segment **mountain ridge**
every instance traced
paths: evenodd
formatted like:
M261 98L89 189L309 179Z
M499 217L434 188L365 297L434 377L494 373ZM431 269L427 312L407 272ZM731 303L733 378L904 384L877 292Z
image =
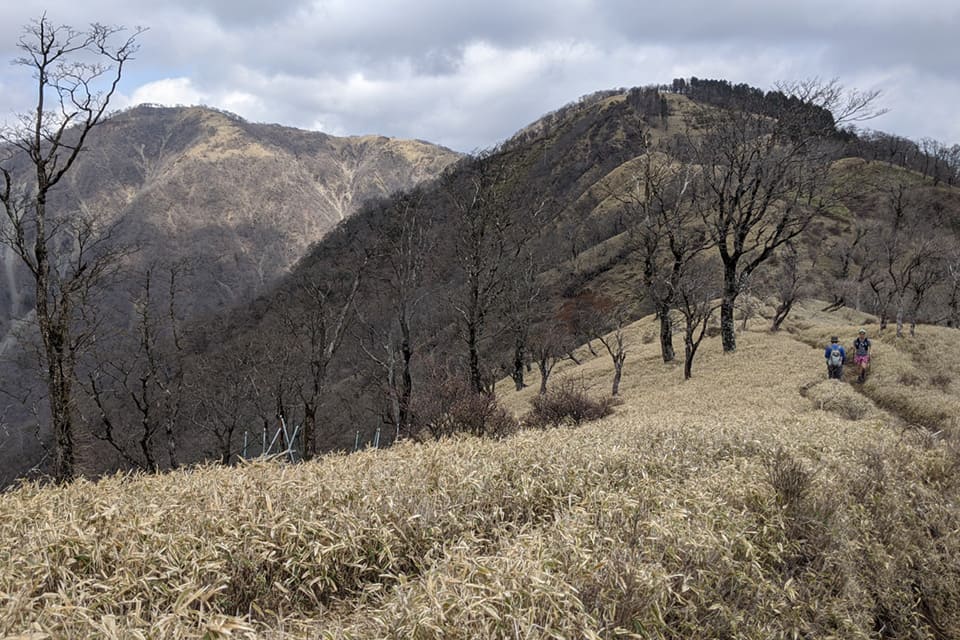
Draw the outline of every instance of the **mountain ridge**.
M663 164L690 162L683 143L700 116L714 116L726 107L698 104L688 96L648 87L601 92L545 116L496 148L446 164L438 179L369 203L345 219L338 213L355 202L347 185L370 185L382 191L396 173L371 173L363 161L372 144L379 153L433 166L419 144L363 135L349 140L272 125L258 125L212 110L160 110L172 122L182 117L187 125L168 128L143 155L163 159L150 166L160 198L139 211L162 239L166 228L193 225L191 238L161 247L174 258L185 244L224 254L220 262L205 262L201 290L206 293L203 321L194 325L190 417L203 427L178 423L186 460L215 456L227 462L238 454L241 429L275 428L275 423L317 425L319 449L349 449L358 441L370 441L397 413L398 362L408 357L414 396L403 402L428 403L435 390L470 366L473 386L480 389L511 369L523 386L523 366L532 366L528 339L542 339L545 332L588 343L601 331L651 311L636 239L637 222L625 208L648 160L661 157ZM868 156L871 142L831 129L829 190L836 199L795 241L794 271L810 281L806 289L834 295L833 304L866 307L872 286L886 287L874 256L848 245L860 225L878 234L890 223L889 199L895 182L907 194L916 223L928 224L943 211L954 226L957 187L942 183L930 190L930 177ZM275 218L289 219L281 209L324 198L332 231L297 259L296 266L274 283L266 276L292 260L288 237L308 235L307 223L279 229ZM755 303L779 297L778 283L786 278L786 258L778 253L754 278L738 312L748 316ZM468 319L466 286L480 278L488 289L530 299L516 304L503 297ZM501 251L500 267L478 254L476 272L464 261L472 233L489 251ZM916 316L947 307L948 290L910 312ZM254 164L238 165L237 147L252 139ZM256 181L255 201L223 186ZM202 211L207 204L220 206L218 221L199 220L189 212ZM135 461L103 456L94 474ZM315 158L321 149L342 148L346 156L324 162ZM276 171L280 156L297 158L294 174ZM225 228L236 230L237 242L220 251ZM330 176L337 176L338 189L316 190ZM464 353L471 329L481 336ZM226 407L218 405L220 394L233 394ZM294 201L272 206L291 191ZM219 182L213 166L233 182ZM766 109L777 96L756 103ZM402 429L388 425L394 438Z
M453 226L450 211L458 205L450 198L467 183L478 185L485 171L503 167L503 205L512 211L511 224L523 226L532 212L538 212L533 231L523 246L531 252L540 298L533 313L541 324L568 312L583 301L604 299L625 308L628 318L651 311L642 294L642 272L630 228L634 223L623 212L623 189L636 177L649 153L679 162L669 144L672 137L686 134L682 122L701 108L685 95L670 94L656 98L649 88L601 93L545 116L476 161L478 169L462 163L444 187L433 186L416 196L423 203L416 214L428 220L436 239L431 250L430 263L447 266L431 273L433 291L447 292L431 299L433 318L423 326L420 347L430 366L437 366L436 358L448 358L448 367L464 367L463 335L457 335L457 311L444 315L436 309L450 304L466 276L457 276L452 239L470 228ZM831 141L830 177L825 186L834 201L794 243L807 293L830 294L865 308L870 290L865 268L877 269L878 246L873 254L847 247L861 226L876 234L890 225L890 190L901 183L911 199L911 217L919 230L944 210L955 231L960 215L960 190L950 185L931 186L931 180L915 171L882 161L862 159L840 132ZM357 409L369 396L358 390L377 389L376 371L368 368L369 380L357 371L365 363L373 367L361 346L345 355L330 392L331 445L347 448L354 442L355 426L376 422L377 409ZM368 210L343 224L339 236L317 246L298 266L299 278L321 280L326 273L339 273L349 282L349 257L368 244L390 214L383 211ZM511 356L509 312L500 308L491 317L493 337L484 342L490 377L499 377ZM783 275L782 255L755 276L745 300L770 299ZM371 292L368 300L360 300L363 318L378 317L366 304L384 304ZM373 439L374 426L360 427L361 439ZM332 425L342 420L351 426L341 434ZM884 287L879 270L870 276L874 285ZM435 384L424 369L421 384ZM846 252L851 252L851 263L840 265ZM945 296L934 303L945 306Z

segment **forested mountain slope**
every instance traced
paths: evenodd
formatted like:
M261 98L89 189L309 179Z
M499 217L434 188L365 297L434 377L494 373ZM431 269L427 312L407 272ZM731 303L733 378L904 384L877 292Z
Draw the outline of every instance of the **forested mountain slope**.
M434 177L460 154L428 143L375 136L342 138L280 126L250 123L228 113L200 107L174 108L142 106L114 115L93 130L77 162L53 193L49 208L59 219L55 271L68 272L72 262L95 261L98 251L114 252L120 259L107 261L110 275L96 287L72 294L83 302L73 310L77 335L96 334L97 349L87 352L95 361L80 360L80 381L89 384L87 372L115 363L123 375L133 376L123 357L143 350L138 341L145 316L134 310L149 298L150 321L161 319L184 324L249 303L258 294L265 291L334 226L354 213L366 199L383 197ZM45 459L38 438L47 443L46 409L32 342L38 339L32 312L35 293L26 267L8 246L0 243L0 407L0 485ZM28 171L24 157L13 156L12 172ZM77 410L96 413L88 404Z
M770 306L770 325L781 324L802 299L821 298L824 307L856 309L905 335L914 321L960 326L958 165L905 152L887 153L890 139L845 128L846 117L870 100L828 84L797 85L791 94L700 80L671 91L655 87L600 92L543 117L495 148L449 165L437 179L371 202L340 222L273 286L255 284L299 230L275 224L273 205L285 196L330 204L333 220L350 190L317 187L332 175L363 186L390 182L357 158L371 141L338 142L323 136L244 123L223 114L185 112L209 137L147 170L177 197L143 215L158 227L194 229L166 251L177 256L181 246L211 247L230 257L193 269L194 286L169 278L130 320L150 329L152 355L135 340L122 357L106 348L82 368L84 393L77 401L84 472L93 475L118 469L162 469L213 457L227 463L258 455L270 441L283 442L307 459L324 451L440 434L462 427L449 420L454 405L477 403L462 413L484 417L468 429L483 434L494 381L509 375L519 390L584 344L622 364L632 348L615 337L604 346L596 338L653 311L661 324L653 336L664 362L687 361L686 375L696 376L695 353L701 337L720 330L725 351L735 352L739 322ZM228 263L255 298L188 324L174 312L192 295L211 308L236 298L238 288L221 272ZM196 195L205 206L223 206L220 220L237 233L222 233L221 225L190 227L197 215L173 215ZM448 161L391 141L377 157L403 155L407 174ZM205 186L183 190L174 168L181 163ZM230 191L208 165L221 167L251 191ZM322 160L320 150L335 147L352 160ZM153 404L131 381L149 378ZM224 236L238 239L235 247L218 247ZM164 148L180 149L183 143L173 135ZM279 171L289 161L295 173Z
M687 290L692 308L726 296L725 267L717 250L717 209L743 207L747 199L732 190L717 204L722 167L744 162L766 202L761 225L745 230L734 312L750 317L759 305L778 307L784 318L795 301L814 296L837 308L844 305L877 315L882 326L900 321L906 331L913 320L958 325L957 233L960 216L960 189L946 181L872 157L866 139L823 123L824 110L793 102L783 115L786 131L778 131L765 110L782 100L775 96L729 112L679 94L649 88L599 93L544 117L498 148L454 166L436 183L369 207L342 225L301 262L294 274L247 312L234 315L205 356L229 380L244 353L258 397L239 394L240 380L230 383L238 402L229 420L248 425L303 424L316 449L351 448L358 442L386 441L424 427L444 389L464 388L475 394L506 374L525 385L539 355L559 359L570 345L586 342L624 322L665 305L676 358L684 358L679 297L664 303L667 291ZM681 246L687 278L671 282L668 232ZM661 239L651 247L651 215L675 221L658 231ZM770 187L767 176L779 172L799 176ZM792 143L796 155L816 147L801 163L782 151ZM794 235L771 241L780 224ZM727 229L727 243L734 247L735 235Z
M427 143L374 136L342 138L275 125L250 123L228 113L201 107L173 108L140 106L113 116L93 131L84 153L51 204L60 210L93 212L104 229L119 224L120 238L138 247L125 268L132 271L160 261L190 260L208 275L196 285L203 293L183 302L187 307L217 308L248 300L303 256L308 246L353 212L367 199L381 197L438 175L458 154ZM24 310L32 294L21 285L16 262L4 250L5 286L0 292L0 331L5 332L10 320Z

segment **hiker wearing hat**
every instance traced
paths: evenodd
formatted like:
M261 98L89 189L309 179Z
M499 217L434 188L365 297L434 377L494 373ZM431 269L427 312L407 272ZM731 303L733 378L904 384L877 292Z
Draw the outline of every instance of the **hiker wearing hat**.
M858 333L858 337L854 341L853 345L855 352L855 363L858 367L859 373L857 381L863 383L865 379L870 360L870 350L872 343L867 337L865 328L861 328Z
M843 365L846 358L844 348L839 343L839 337L833 336L830 343L825 350L825 357L827 365L828 374L828 378L842 380Z

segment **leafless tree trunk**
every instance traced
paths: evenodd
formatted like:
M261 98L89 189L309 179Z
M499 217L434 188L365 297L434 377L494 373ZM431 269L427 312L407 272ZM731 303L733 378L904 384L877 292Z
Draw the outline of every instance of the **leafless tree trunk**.
M530 351L533 358L536 363L541 376L539 394L544 395L547 390L549 376L558 362L567 356L571 349L562 327L557 323L547 323L542 326L531 336L530 345Z
M459 174L449 174L444 187L456 220L454 247L457 264L463 276L463 285L450 302L458 317L461 334L466 344L470 385L475 393L483 393L487 386L481 352L483 344L489 336L491 312L502 304L509 276L528 237L517 223L516 212L518 194L512 190L507 173L509 156L495 150L467 162Z
M615 329L611 334L607 335L602 334L598 335L598 339L604 347L611 358L614 368L614 377L611 392L612 397L619 395L619 389L622 377L623 367L627 353L624 333L623 329L625 322L625 315L620 309L614 312Z
M947 299L947 305L949 312L946 323L950 327L960 327L960 255L956 251L947 259L945 270L948 290Z
M372 278L372 302L380 306L387 319L365 318L358 312L363 329L358 341L360 348L380 371L390 407L389 416L395 440L411 434L411 400L413 392L413 362L416 351L415 330L418 309L427 296L424 284L424 274L427 262L436 250L436 242L428 233L431 223L428 209L422 206L422 192L415 190L395 197L388 203L385 215L368 233L377 240L368 258L379 266L380 276Z
M112 350L98 349L92 356L92 364L86 367L84 387L96 408L97 424L92 430L94 436L110 446L128 463L154 472L164 466L155 452L159 446L166 454L166 466L173 468L179 466L177 437L176 433L185 396L184 364L186 352L177 302L185 265L177 264L166 268L152 267L144 271L132 303L136 320L133 330L134 340L130 343L124 337L128 331L121 326L112 342L115 346ZM157 296L156 285L160 275L167 289L162 296ZM130 420L136 415L136 430ZM129 451L132 437L135 452Z
M672 362L675 357L672 335L673 331L671 312L677 285L687 264L708 246L707 235L696 219L696 210L692 205L692 171L690 167L678 167L662 154L648 153L642 158L640 171L634 177L634 184L624 192L611 194L629 219L629 235L641 261L644 296L651 302L660 323L660 334L661 355L664 362Z
M889 222L873 229L876 257L868 277L880 321L881 330L885 329L892 316L897 326L897 336L902 336L904 323L915 293L919 291L920 299L915 302L917 308L937 275L937 262L942 253L939 240L940 221L934 220L930 225L922 222L915 212L907 187L901 182L888 190L888 203L891 215Z
M677 287L677 307L684 319L684 341L685 347L684 380L691 379L695 355L705 335L710 320L718 307L715 302L717 289L713 283L712 270L709 265L701 261L689 265Z
M925 263L911 283L910 287L911 301L909 310L910 326L909 332L911 337L915 336L917 323L928 294L941 280L944 276L943 259L941 254L935 250L935 253L929 254Z
M783 246L780 269L776 277L776 292L778 299L778 303L771 326L771 332L778 332L801 295L803 278L798 251L793 243L787 243Z
M280 314L280 319L299 347L303 368L300 378L294 383L303 413L303 457L307 461L317 454L317 421L320 405L324 398L329 369L341 345L360 284L363 271L362 265L354 271L352 284L339 302L335 302L335 292L328 284L305 277L293 284L294 289L285 302L285 307Z
M524 252L509 277L505 292L506 307L504 316L508 325L508 331L513 339L513 355L510 375L514 381L516 390L520 391L525 387L524 378L524 369L528 362L530 329L541 293L537 280L536 265L530 252Z
M827 311L836 310L848 303L847 296L851 282L851 271L854 261L858 261L861 265L861 277L863 273L863 267L867 261L867 253L865 249L868 228L858 224L853 230L853 239L840 239L836 241L835 245L831 245L831 253L838 256L838 263L835 268L831 270L832 282L838 288L832 293L833 301L823 310ZM854 308L860 308L860 296L855 294L853 302ZM855 285L858 289L862 284L862 277L857 280Z
M86 32L52 24L45 15L25 29L17 45L24 55L14 62L31 70L36 80L37 100L34 111L19 116L19 126L1 131L0 140L15 152L0 168L3 179L0 196L6 214L0 229L0 241L11 247L28 269L35 284L36 320L41 340L51 417L56 446L54 477L63 483L76 475L74 440L75 425L73 388L78 357L91 338L74 333L74 324L79 305L119 259L104 237L105 221L48 209L48 202L53 191L74 164L92 129L101 122L120 81L124 66L137 50L136 39L142 29L117 45L113 43L123 29L95 24ZM24 159L34 172L29 180L13 166Z
M246 339L231 345L230 349L221 351L215 359L204 358L195 364L196 370L193 378L203 382L188 389L190 403L188 405L189 421L196 430L212 434L215 440L220 464L232 464L241 453L237 440L242 430L256 424L253 419L256 414L255 404L261 393L251 372L259 363L255 362L257 348L252 339Z

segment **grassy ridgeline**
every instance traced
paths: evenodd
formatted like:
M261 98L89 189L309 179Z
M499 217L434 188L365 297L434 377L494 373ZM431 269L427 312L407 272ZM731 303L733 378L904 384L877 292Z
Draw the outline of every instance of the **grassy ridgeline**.
M610 418L581 427L522 432L501 442L468 438L328 458L302 466L255 462L236 469L209 467L158 476L115 477L60 488L26 485L0 497L0 634L36 633L35 638L149 637L333 637L458 638L515 637L960 638L960 448L957 443L960 332L922 326L916 340L878 338L873 375L861 391L825 378L821 343L832 333L854 335L853 319L810 314L776 337L760 331L741 334L737 354L722 355L718 337L704 342L691 381L684 383L679 366L661 364L649 319L630 327L622 404ZM582 366L564 363L554 375L578 378L599 395L610 383L610 359L586 355ZM525 412L536 380L519 394L504 384L500 394L511 409ZM929 350L952 354L931 363Z

